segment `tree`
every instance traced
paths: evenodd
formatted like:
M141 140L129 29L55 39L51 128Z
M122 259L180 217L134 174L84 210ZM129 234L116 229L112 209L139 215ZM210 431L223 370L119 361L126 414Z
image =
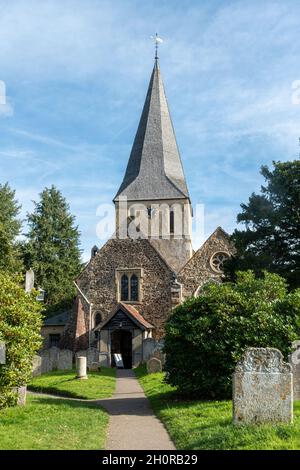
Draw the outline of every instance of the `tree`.
M17 400L17 394L15 388L25 385L28 381L31 375L32 363L33 356L40 347L42 343L42 339L40 333L40 329L42 324L41 309L41 305L36 299L36 291L30 294L26 294L23 287L24 281L20 275L16 276L8 273L0 272L0 340L5 342L6 348L6 364L0 366L0 408L7 406L15 405Z
M27 215L27 219L29 227L28 242L26 246L24 255L26 267L34 269L37 286L43 288L45 292L46 315L50 315L55 312L63 308L69 308L72 303L75 293L73 281L79 273L81 268L80 259L79 239L80 235L76 225L74 216L70 214L68 204L58 189L53 186L50 188L45 188L40 195L40 201L35 203L34 212Z
M19 247L16 239L20 233L21 227L21 222L18 218L20 207L15 197L15 191L11 189L7 182L3 185L0 184L0 270L11 272L22 271L22 265Z
M232 240L236 248L236 255L225 264L225 272L233 280L235 271L246 269L254 269L256 273L260 275L264 269L285 276L291 288L300 287L300 160L286 162L273 162L274 166L273 172L266 166L262 166L261 173L267 182L266 186L262 186L260 195L253 193L249 199L248 204L241 204L242 212L238 214L237 221L245 225L245 230L235 230L232 236Z
M205 287L201 296L189 299L174 309L166 324L165 344L167 380L171 385L178 387L179 392L193 396L208 398L224 398L231 396L232 374L238 361L247 347L274 347L280 349L286 360L293 341L299 337L300 327L300 289L288 294L285 280L276 274L265 273L263 278L257 279L252 271L238 272L236 283L226 282L222 284L209 284Z

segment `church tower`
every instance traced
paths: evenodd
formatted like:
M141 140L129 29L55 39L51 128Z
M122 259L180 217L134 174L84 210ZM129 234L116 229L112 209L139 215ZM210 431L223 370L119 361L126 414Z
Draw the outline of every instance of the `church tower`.
M116 211L116 221L117 233L119 233L121 222L125 218L132 226L137 228L143 238L148 238L174 272L178 272L181 268L192 256L191 229L192 209L189 194L172 122L165 93L157 56L156 57L142 113L123 181L114 199Z

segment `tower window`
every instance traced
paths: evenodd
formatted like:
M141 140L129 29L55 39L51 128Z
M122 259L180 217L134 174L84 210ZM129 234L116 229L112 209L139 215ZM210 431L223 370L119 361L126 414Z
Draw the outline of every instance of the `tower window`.
M138 301L138 278L134 273L131 277L130 282L130 300L133 301Z
M128 301L129 299L129 289L128 276L125 274L123 274L121 278L121 301Z
M170 233L173 234L174 234L174 210L171 209L170 212Z

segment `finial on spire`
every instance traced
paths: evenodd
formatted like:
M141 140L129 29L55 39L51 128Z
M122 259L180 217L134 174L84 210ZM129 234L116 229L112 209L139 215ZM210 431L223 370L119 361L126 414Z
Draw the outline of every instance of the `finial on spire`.
M158 36L158 33L156 33L155 36L151 36L151 39L153 39L155 43L155 62L157 62L159 58L158 55L158 44L161 44L163 41L163 39Z

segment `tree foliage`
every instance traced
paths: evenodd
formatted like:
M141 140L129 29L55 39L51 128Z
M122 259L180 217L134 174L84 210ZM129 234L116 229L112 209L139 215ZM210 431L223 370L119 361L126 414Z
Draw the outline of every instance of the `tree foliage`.
M69 207L66 201L59 190L53 186L50 188L45 188L40 195L40 201L35 203L34 212L27 216L28 224L30 229L27 235L28 239L24 254L26 267L34 269L37 286L42 287L45 291L45 303L47 308L46 313L50 314L62 308L68 308L72 302L75 293L73 281L80 271L81 268L80 259L79 239L80 235L76 225L74 216L70 214Z
M0 407L10 406L16 404L17 394L13 389L26 384L31 375L32 363L32 359L35 353L40 347L42 342L40 332L42 322L41 309L40 303L36 301L36 291L31 294L26 294L24 290L22 277L18 276L13 276L7 273L0 272L0 341L4 341L6 348L6 365L0 365Z
M287 279L291 288L300 287L300 160L281 163L275 161L273 172L266 166L262 166L261 173L265 179L267 184L261 188L261 194L252 194L247 204L241 204L242 212L237 216L237 221L245 225L245 230L237 230L233 233L232 240L237 250L235 256L225 264L225 270L228 276L233 280L236 270L254 269L257 274L261 274L264 269L281 275Z
M252 271L238 272L236 283L226 282L220 285L211 283L204 287L203 294L199 297L189 299L175 309L171 315L166 325L165 347L167 379L170 384L178 387L180 392L206 398L221 397L228 397L231 393L231 378L236 364L247 347L275 347L282 351L286 359L290 350L291 342L299 337L300 327L300 289L288 294L285 280L278 275L265 272L263 278L257 279Z
M4 270L10 272L14 272L22 270L22 265L20 252L18 244L15 240L20 233L21 227L21 222L18 218L20 207L15 197L15 191L11 189L7 182L4 186L0 184L0 270Z

